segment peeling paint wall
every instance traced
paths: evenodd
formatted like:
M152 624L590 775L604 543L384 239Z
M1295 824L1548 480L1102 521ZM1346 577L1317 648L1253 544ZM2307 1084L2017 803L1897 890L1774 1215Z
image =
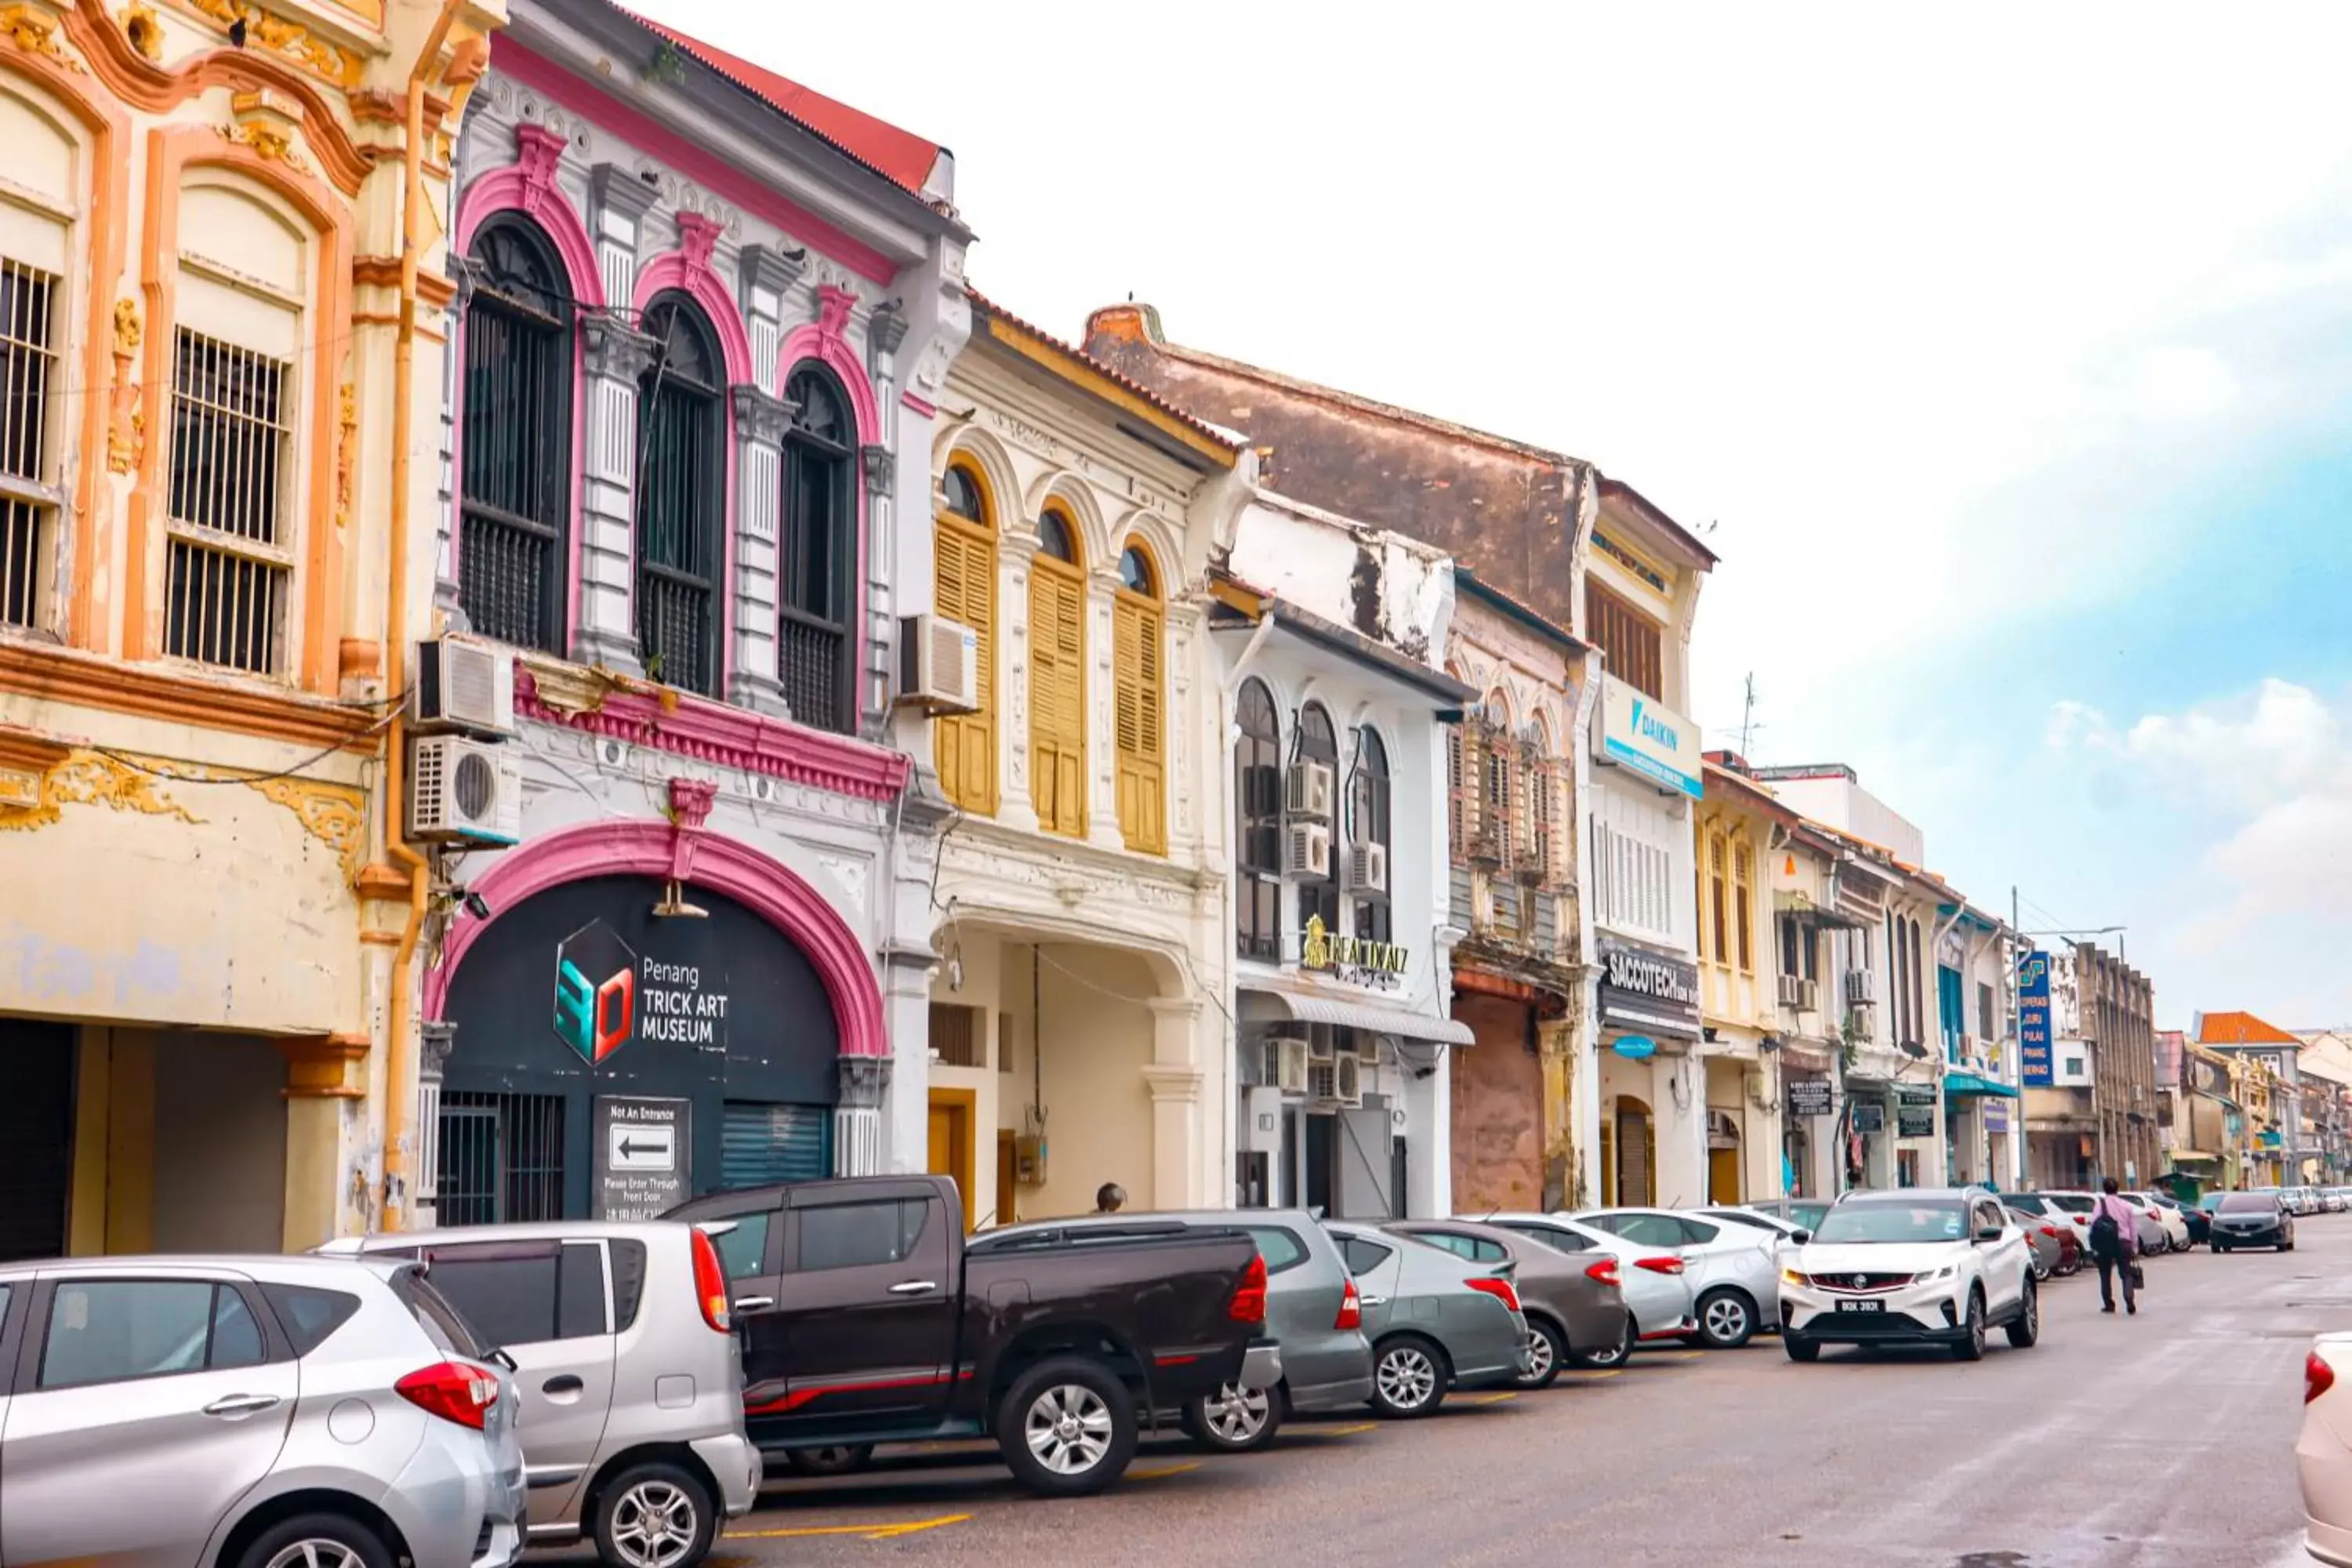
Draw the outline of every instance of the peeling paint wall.
M1466 1215L1499 1209L1533 1210L1546 1205L1545 1153L1542 1130L1532 1111L1543 1102L1544 1068L1528 1037L1528 1009L1522 1004L1484 995L1458 995L1454 1015L1476 1033L1476 1045L1451 1051L1454 1207Z

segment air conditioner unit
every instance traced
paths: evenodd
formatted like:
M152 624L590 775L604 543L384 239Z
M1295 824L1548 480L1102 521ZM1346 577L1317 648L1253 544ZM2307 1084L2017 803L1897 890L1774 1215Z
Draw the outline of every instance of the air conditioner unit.
M1287 816L1328 822L1332 816L1334 784L1333 770L1326 764L1312 761L1301 761L1291 765L1286 774L1285 809Z
M1337 1063L1311 1063L1308 1069L1307 1097L1310 1101L1325 1105L1332 1104L1337 1099Z
M1874 1005L1876 1000L1876 975L1874 970L1861 969L1848 972L1845 976L1845 992L1848 1004L1854 1006L1867 1006Z
M1338 1104L1353 1109L1360 1109L1364 1096L1364 1067L1360 1058L1352 1052L1339 1054L1335 1062L1331 1099Z
M1801 975L1780 975L1777 983L1779 1003L1781 1006L1801 1012L1815 1011L1818 1004L1818 982Z
M460 732L491 736L511 735L515 728L513 658L510 653L493 645L457 637L446 637L420 643L411 701L412 721L417 731L427 733Z
M406 807L408 837L425 842L513 845L520 840L521 785L519 763L509 749L453 735L416 738L413 743Z
M1335 1059L1337 1053L1335 1040L1328 1026L1310 1026L1306 1041L1307 1060L1316 1063L1328 1064Z
M1265 1041L1264 1072L1260 1081L1262 1085L1273 1087L1286 1094L1303 1095L1307 1089L1308 1066L1307 1041L1295 1038L1276 1038Z
M1389 887L1388 849L1379 844L1360 844L1349 850L1348 881L1350 888L1362 891L1385 892Z
M1296 822L1286 825L1284 874L1290 879L1321 879L1329 878L1331 868L1331 840L1328 827L1318 823Z
M939 616L925 614L900 617L898 700L940 714L971 713L981 710L983 673L980 667L978 634L974 628Z

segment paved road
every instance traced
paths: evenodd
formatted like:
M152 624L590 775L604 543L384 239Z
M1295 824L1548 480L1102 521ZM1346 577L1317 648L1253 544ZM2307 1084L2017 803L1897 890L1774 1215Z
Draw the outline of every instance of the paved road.
M2076 1568L2190 1563L2281 1568L2302 1560L2292 1459L2305 1342L2315 1330L2352 1327L2352 1215L2306 1219L2295 1254L2185 1255L2147 1260L2151 1289L2138 1318L2100 1316L2093 1275L2051 1284L2042 1345L2021 1352L2000 1342L1973 1367L1930 1356L1832 1352L1810 1368L1790 1363L1769 1338L1741 1352L1643 1357L1617 1375L1574 1374L1543 1394L1458 1396L1439 1417L1418 1425L1301 1425L1258 1456L1206 1458L1175 1443L1149 1444L1127 1480L1109 1496L1064 1503L1026 1499L999 1471L956 1454L927 1454L845 1483L784 1482L730 1533L721 1554L736 1563L1238 1564L1381 1563L1934 1564L1940 1568Z

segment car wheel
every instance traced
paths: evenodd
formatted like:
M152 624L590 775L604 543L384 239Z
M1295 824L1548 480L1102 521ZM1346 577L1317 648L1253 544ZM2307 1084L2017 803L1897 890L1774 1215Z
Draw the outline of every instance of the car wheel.
M1964 1338L1951 1348L1955 1359L1965 1362L1980 1361L1985 1353L1987 1336L1984 1300L1980 1290L1972 1288L1968 1301Z
M1638 1335L1638 1325L1629 1314L1621 1325L1619 1336L1613 1343L1581 1351L1570 1350L1569 1360L1573 1365L1589 1369L1608 1369L1622 1366L1629 1358Z
M356 1520L338 1514L303 1514L282 1521L258 1535L236 1561L236 1568L392 1568L392 1554L375 1532Z
M1539 1319L1530 1319L1527 1345L1528 1370L1515 1380L1515 1387L1527 1391L1537 1391L1548 1388L1556 1381L1568 1359L1569 1348L1565 1334L1553 1324Z
M1736 1350L1747 1344L1757 1330L1758 1317L1755 1306L1745 1294L1735 1289L1722 1289L1703 1295L1695 1308L1700 1324L1699 1338L1709 1349Z
M1784 1350L1790 1361L1801 1363L1811 1363L1818 1361L1822 1348L1817 1342L1790 1334L1784 1330L1781 1337Z
M792 1450L785 1455L785 1466L796 1474L819 1477L843 1476L863 1470L872 1461L874 1444L832 1446Z
M2035 1253L2030 1268L2036 1281L2046 1281L2053 1271L2053 1266L2043 1261L2040 1254Z
M1031 1490L1048 1496L1077 1496L1099 1491L1116 1481L1132 1461L1139 1436L1134 1403L1124 1383L1099 1363L1075 1356L1041 1362L1016 1379L997 1413L996 1436L1001 1451L1018 1480Z
M1392 1418L1415 1418L1433 1413L1443 1403L1451 1376L1443 1353L1434 1343L1415 1335L1404 1334L1382 1342L1374 1350L1374 1387L1370 1405L1377 1414Z
M2025 1349L2032 1347L2038 1341L2040 1325L2038 1290L2034 1282L2030 1279L2024 1282L2020 1314L2004 1327L2009 1344L2013 1348Z
M1219 1452L1244 1452L1262 1447L1272 1439L1280 1424L1281 1415L1276 1394L1270 1390L1245 1388L1228 1382L1213 1394L1199 1395L1185 1405L1180 1417L1183 1430L1198 1444Z
M716 1532L716 1513L703 1482L681 1467L663 1461L630 1467L600 1489L593 1522L593 1542L602 1562L615 1568L683 1568L700 1562L709 1552Z

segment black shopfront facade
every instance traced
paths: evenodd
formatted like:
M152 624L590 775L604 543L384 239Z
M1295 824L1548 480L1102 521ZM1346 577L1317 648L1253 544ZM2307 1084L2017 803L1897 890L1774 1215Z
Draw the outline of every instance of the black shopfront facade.
M446 990L440 1026L428 1026L427 1083L438 1058L438 1110L430 1111L435 1222L450 1226L541 1219L648 1217L693 1194L770 1182L824 1178L834 1173L834 1111L840 1094L840 1028L822 978L803 948L761 915L711 889L690 885L676 899L657 878L614 874L549 886L500 912L468 945Z

